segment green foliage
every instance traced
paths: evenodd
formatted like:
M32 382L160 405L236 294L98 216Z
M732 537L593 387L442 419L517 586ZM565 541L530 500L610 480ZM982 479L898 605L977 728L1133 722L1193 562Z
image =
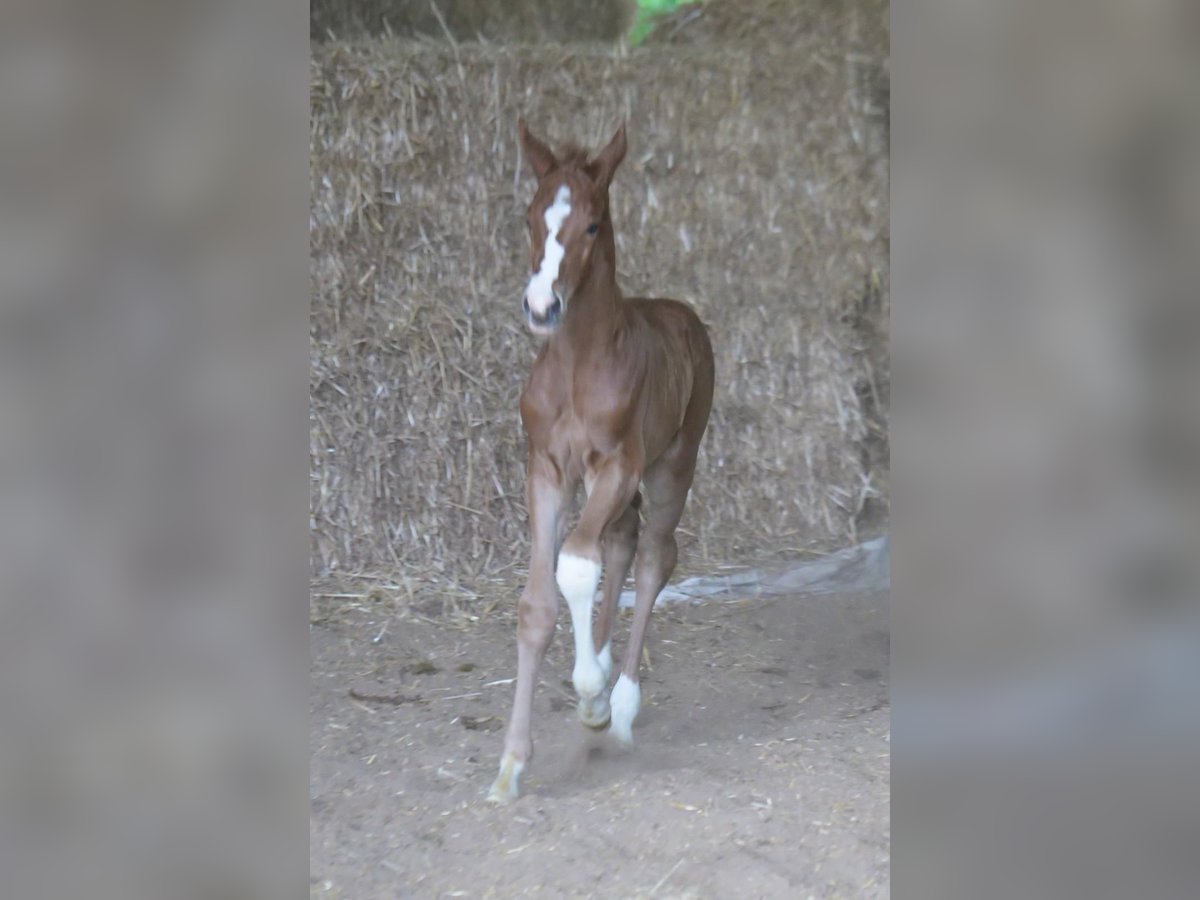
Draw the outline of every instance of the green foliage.
M658 19L682 6L689 5L697 0L637 0L637 13L630 37L631 45L636 46L643 42L652 31Z

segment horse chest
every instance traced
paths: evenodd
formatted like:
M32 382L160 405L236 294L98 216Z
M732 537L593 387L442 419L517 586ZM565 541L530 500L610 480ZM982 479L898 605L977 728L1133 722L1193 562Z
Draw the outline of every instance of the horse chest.
M620 397L612 392L595 390L594 382L578 381L575 374L536 369L522 398L522 417L534 451L547 454L563 472L573 479L584 477L601 460L620 448L628 438L629 424L634 418L623 406Z

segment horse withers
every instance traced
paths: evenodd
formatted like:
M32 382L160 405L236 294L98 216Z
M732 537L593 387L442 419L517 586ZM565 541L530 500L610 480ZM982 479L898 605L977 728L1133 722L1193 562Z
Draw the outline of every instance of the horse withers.
M523 299L524 318L533 333L546 337L521 397L520 412L528 438L527 497L532 537L529 577L518 607L518 671L514 702L498 774L487 799L507 803L518 795L520 775L532 755L531 711L537 671L553 635L560 590L570 610L575 644L573 679L581 722L596 730L608 729L620 744L632 745L632 726L640 705L639 667L650 611L677 564L675 532L692 482L699 448L710 413L714 381L713 353L706 329L692 308L676 300L623 298L616 281L615 242L607 189L627 149L624 124L594 158L575 146L557 156L519 120L521 148L539 183L528 211L531 274ZM611 633L621 589L635 558L636 601L632 628L619 677L608 696L612 668ZM588 496L576 528L566 535L565 515L581 481ZM599 612L593 631L592 612L603 566L605 576Z

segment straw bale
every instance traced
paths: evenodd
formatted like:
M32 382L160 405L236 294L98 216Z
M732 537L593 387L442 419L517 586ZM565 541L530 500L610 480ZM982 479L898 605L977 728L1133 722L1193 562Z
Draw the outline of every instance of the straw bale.
M703 0L679 8L656 21L654 29L647 39L648 44L743 46L761 48L767 45L791 48L796 40L814 38L828 44L833 43L870 52L874 60L886 56L890 28L888 0Z
M631 150L612 188L621 283L627 295L673 296L692 302L710 326L719 372L715 405L680 534L682 572L853 541L869 507L886 503L888 260L887 159L843 46L800 36L792 47L754 53L716 46L654 47L621 55L586 46L525 48L384 41L332 42L313 48L311 95L311 530L316 573L393 570L470 587L517 572L526 565L525 446L517 409L519 392L539 344L523 328L519 300L529 264L523 214L533 186L521 163L514 127L519 112L554 143L574 138L597 147L626 116Z
M316 42L364 38L368 36L425 37L444 39L447 33L456 41L486 40L512 43L549 41L614 42L627 32L635 11L635 0L432 0L314 0L310 5L310 40Z
M890 44L889 0L706 0L680 8L658 20L645 42L647 46L742 48L745 52L786 51L820 43L846 66L847 89L866 121L877 128L886 143L889 124L890 92L889 58Z

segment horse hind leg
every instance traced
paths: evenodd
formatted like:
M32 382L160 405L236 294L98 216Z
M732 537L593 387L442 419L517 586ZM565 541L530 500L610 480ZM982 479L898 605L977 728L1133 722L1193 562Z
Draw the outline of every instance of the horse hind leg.
M642 499L638 492L620 518L610 525L604 535L604 583L602 599L596 623L596 648L606 679L611 676L613 665L611 650L611 636L620 596L635 557L640 523L639 511Z
M636 599L633 623L620 674L611 694L611 732L616 740L624 746L632 746L632 726L640 708L640 663L651 611L659 594L670 578L677 561L677 544L674 532L682 515L692 478L692 465L685 464L682 471L672 471L671 462L666 460L646 472L645 481L647 501L646 522L638 541L635 573Z

